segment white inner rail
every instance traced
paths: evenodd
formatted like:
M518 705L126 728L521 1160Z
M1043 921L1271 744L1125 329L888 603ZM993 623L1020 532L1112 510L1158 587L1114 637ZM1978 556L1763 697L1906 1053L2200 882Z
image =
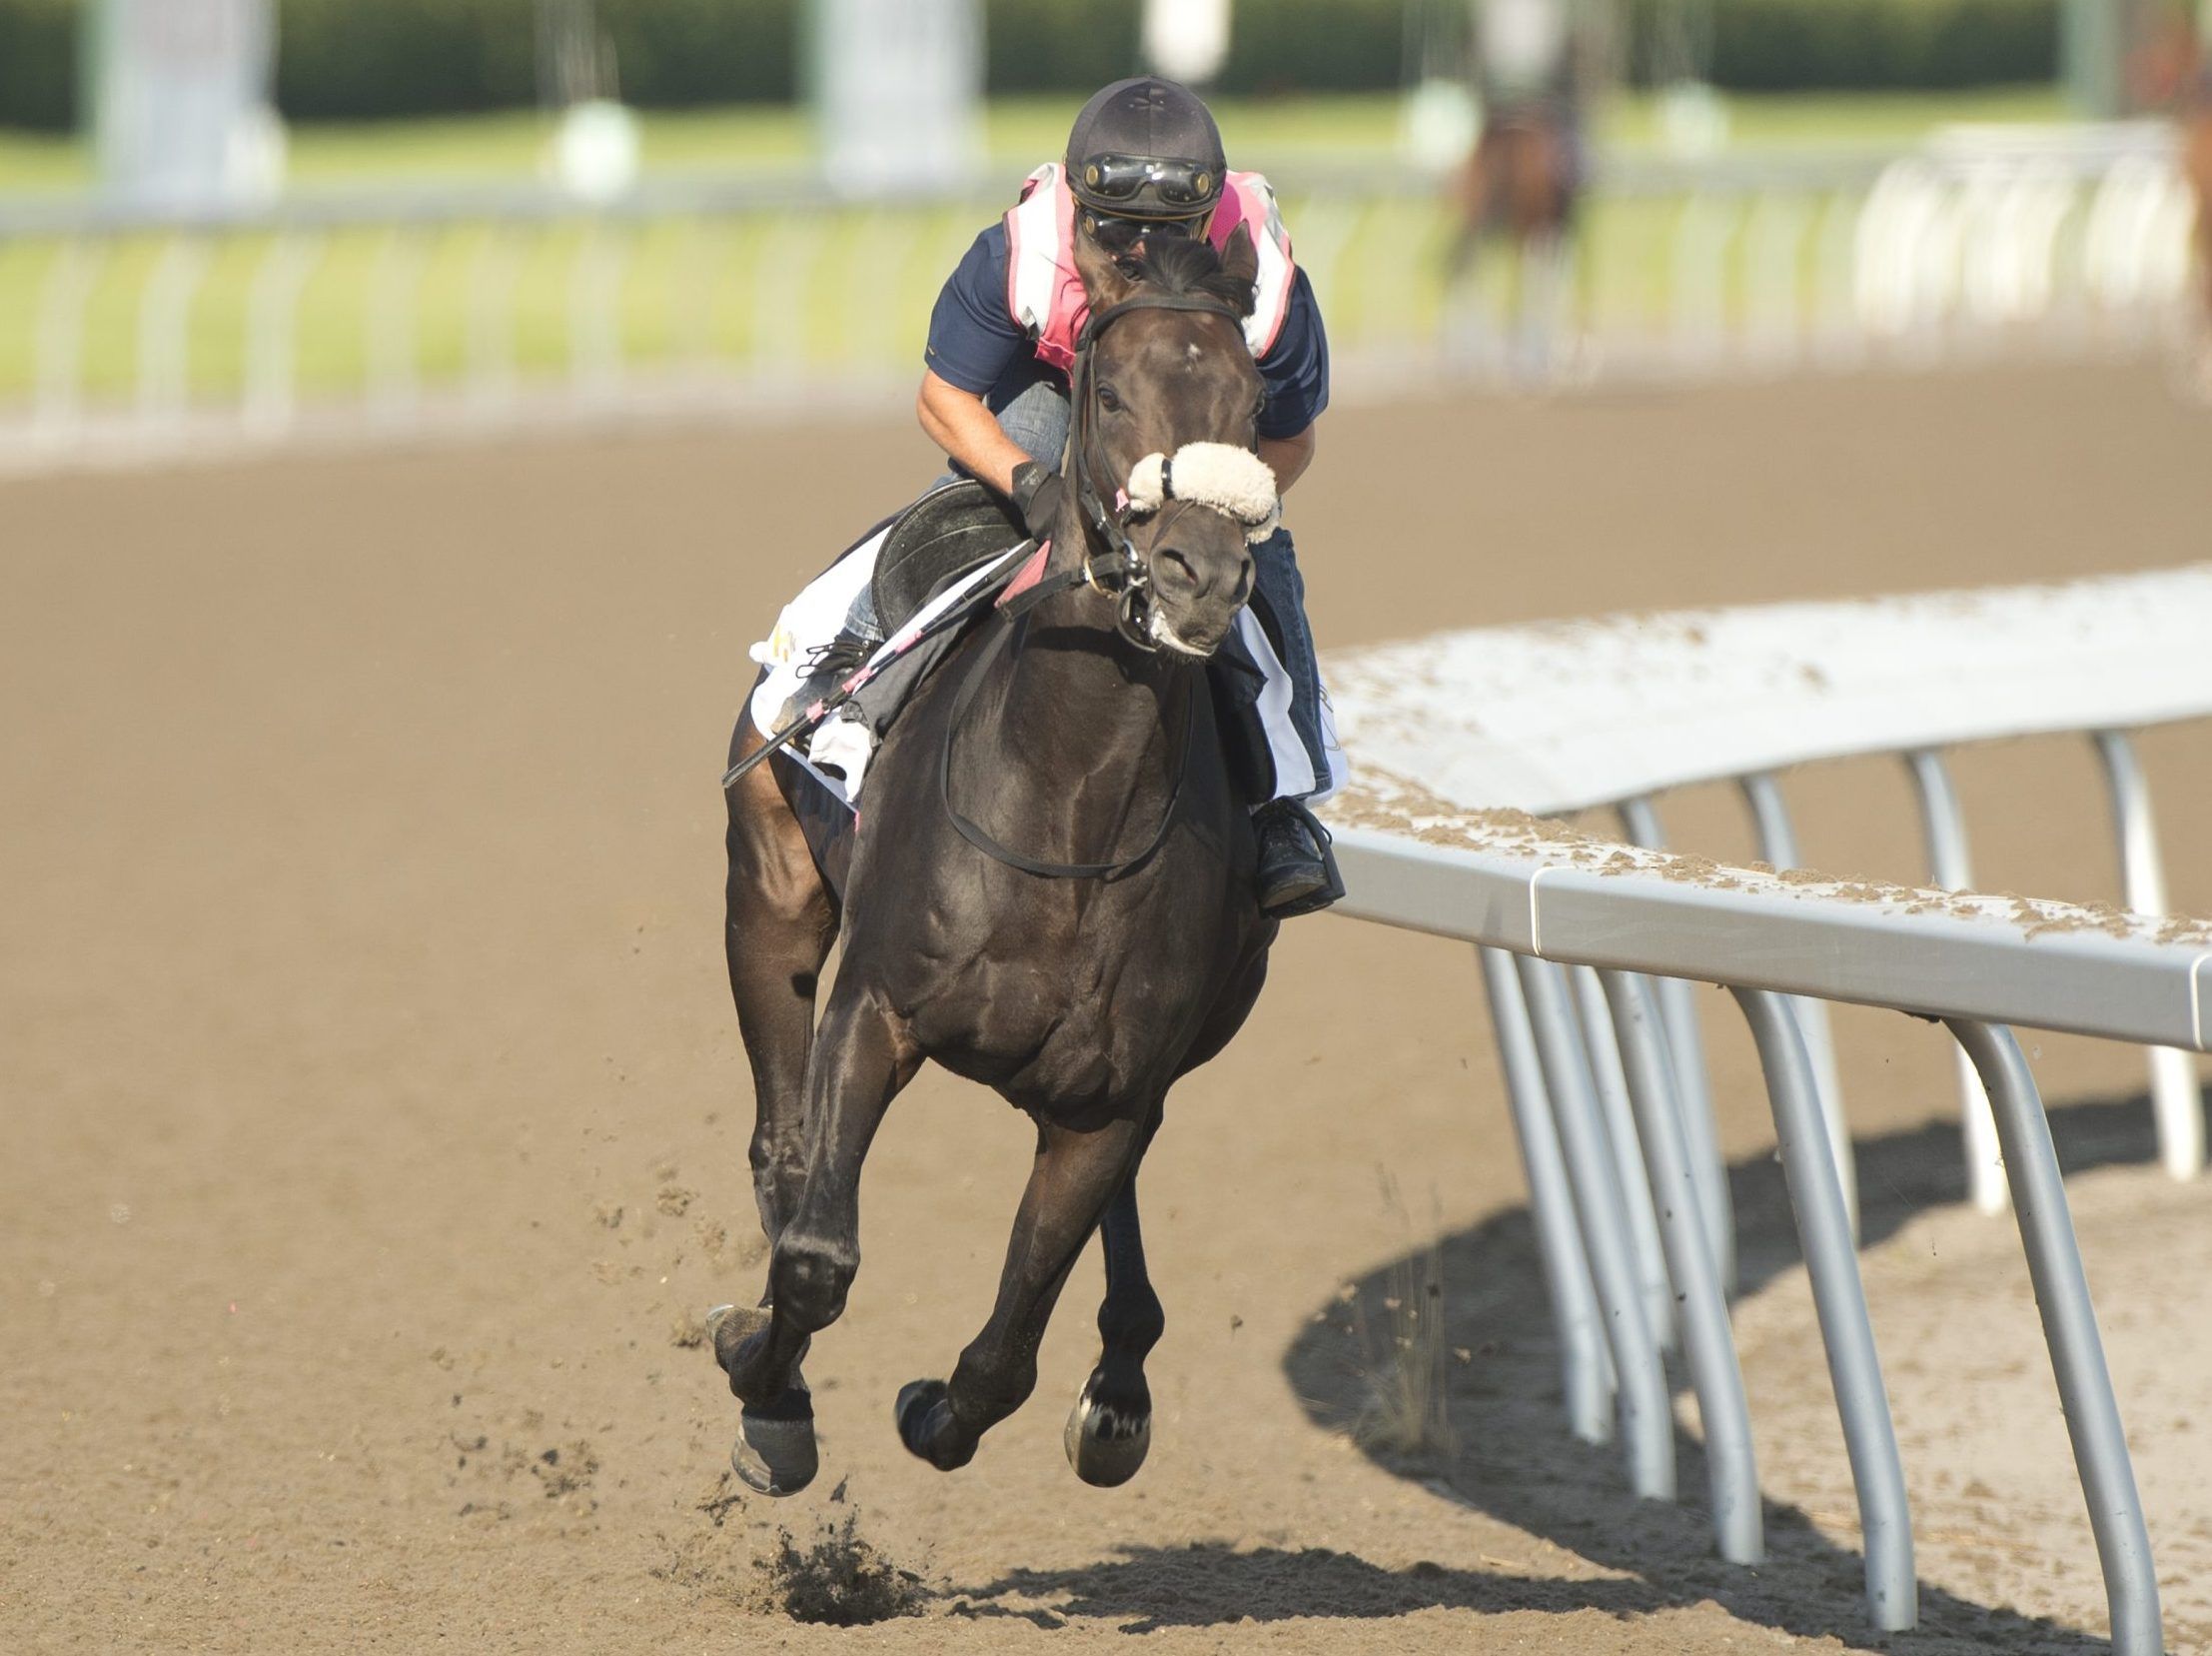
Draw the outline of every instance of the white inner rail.
M1412 780L1449 810L1512 808L1543 814L1616 806L1642 843L1660 842L1653 796L1671 788L1726 779L1741 782L1765 859L1786 867L1798 857L1775 772L1808 761L1893 753L1910 766L1937 884L1965 884L1966 839L1940 750L1958 744L2069 731L2095 737L2111 791L2122 879L2131 899L2163 888L2148 792L2123 732L2212 713L2212 564L2045 586L1672 613L1461 632L1334 655L1330 666L1342 738L1367 771ZM2193 1064L2171 1046L2151 1053L2151 1087L2165 1166L2175 1177L2194 1177L2206 1159L2202 1103ZM1978 1073L1962 1057L1960 1085L1971 1197L1992 1213L2007 1200L1994 1124ZM1856 1207L1825 1009L1808 1000L1793 1006L1840 1166L1847 1209ZM1678 993L1661 1002L1693 1118L1701 1112L1693 1012Z

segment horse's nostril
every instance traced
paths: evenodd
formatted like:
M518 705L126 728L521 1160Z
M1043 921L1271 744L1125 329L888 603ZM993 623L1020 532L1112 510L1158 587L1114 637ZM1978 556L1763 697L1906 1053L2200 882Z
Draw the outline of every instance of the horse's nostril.
M1233 596L1237 603L1242 604L1251 596L1255 572L1254 563L1250 556L1246 556L1241 562Z

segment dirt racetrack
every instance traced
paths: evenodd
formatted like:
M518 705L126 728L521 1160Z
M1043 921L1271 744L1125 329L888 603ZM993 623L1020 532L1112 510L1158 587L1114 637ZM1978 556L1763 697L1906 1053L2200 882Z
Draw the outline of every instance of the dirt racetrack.
M921 438L894 423L590 440L0 484L0 1650L1111 1649L1194 1651L2100 1650L2102 1591L2013 1232L1960 1211L1947 1052L1923 1024L1847 1010L1837 1031L1867 1197L1870 1285L1920 1530L1925 1630L1885 1642L1865 1630L1848 1482L1748 1045L1715 996L1705 1026L1748 1241L1739 1323L1776 1559L1755 1573L1709 1559L1693 1448L1680 1509L1637 1507L1607 1455L1568 1442L1495 1062L1465 949L1332 917L1293 923L1241 1042L1180 1090L1146 1172L1147 1226L1170 1329L1149 1367L1159 1411L1151 1464L1120 1492L1078 1485L1058 1447L1063 1413L1094 1352L1095 1263L1068 1290L1032 1402L950 1478L903 1454L888 1424L897 1385L947 1368L987 1307L1030 1139L996 1100L930 1072L895 1107L872 1156L858 1285L809 1363L825 1436L824 1476L793 1502L736 1501L722 1471L734 1410L688 1319L759 1280L744 1144L751 1104L719 966L719 759L751 639L801 574L929 474ZM2201 558L2212 519L2212 422L2173 409L2152 373L2100 369L1817 384L1553 404L1418 402L1335 413L1293 511L1324 643L1597 611L2027 580ZM2212 1214L2150 1170L2137 1053L2032 1036L2068 1166L2159 1559L2174 1649L2212 1646ZM2034 742L1966 756L1959 769L1985 885L2104 897L2116 877L2087 745ZM854 1512L856 1532L924 1580L921 1613L862 1630L802 1626L761 1602L759 1560ZM1362 1447L1351 1427L1389 1367L1385 1295L1440 1270L1451 1448ZM1920 866L1903 776L1867 764L1791 781L1809 860L1838 871L1909 875ZM2212 912L2212 738L2193 730L2146 741L2181 906ZM1680 843L1747 855L1738 810L1709 790L1673 811Z

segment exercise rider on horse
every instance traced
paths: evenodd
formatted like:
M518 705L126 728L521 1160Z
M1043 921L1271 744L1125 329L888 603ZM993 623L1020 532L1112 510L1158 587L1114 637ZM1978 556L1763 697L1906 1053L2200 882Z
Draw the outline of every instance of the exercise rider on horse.
M932 315L916 412L924 430L961 472L1007 497L1032 535L1044 540L1057 519L1065 486L1058 470L1069 430L1069 371L1088 306L1074 257L1077 237L1119 251L1148 238L1205 236L1221 247L1238 224L1248 225L1259 255L1255 313L1244 329L1268 394L1258 425L1258 453L1286 492L1314 457L1314 424L1328 400L1328 354L1321 316L1306 275L1297 269L1268 183L1257 174L1229 172L1217 125L1200 98L1173 82L1144 76L1109 85L1088 101L1073 124L1064 164L1047 164L1030 175L1018 205L981 233L943 286ZM1291 537L1281 528L1253 548L1257 591L1277 654L1291 679L1291 719L1310 764L1310 778L1279 779L1283 797L1256 804L1260 902L1279 916L1309 911L1330 901L1330 876L1304 800L1327 788L1330 774L1319 674ZM865 588L842 634L811 662L809 678L787 705L796 714L833 688L882 637Z

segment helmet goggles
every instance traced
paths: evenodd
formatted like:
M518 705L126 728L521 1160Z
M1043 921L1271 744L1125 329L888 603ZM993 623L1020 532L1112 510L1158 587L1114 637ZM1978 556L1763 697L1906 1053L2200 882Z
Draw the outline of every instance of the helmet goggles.
M1218 169L1203 162L1136 155L1106 153L1089 156L1073 172L1072 187L1077 198L1093 209L1119 218L1187 220L1211 209L1220 196L1223 181Z

